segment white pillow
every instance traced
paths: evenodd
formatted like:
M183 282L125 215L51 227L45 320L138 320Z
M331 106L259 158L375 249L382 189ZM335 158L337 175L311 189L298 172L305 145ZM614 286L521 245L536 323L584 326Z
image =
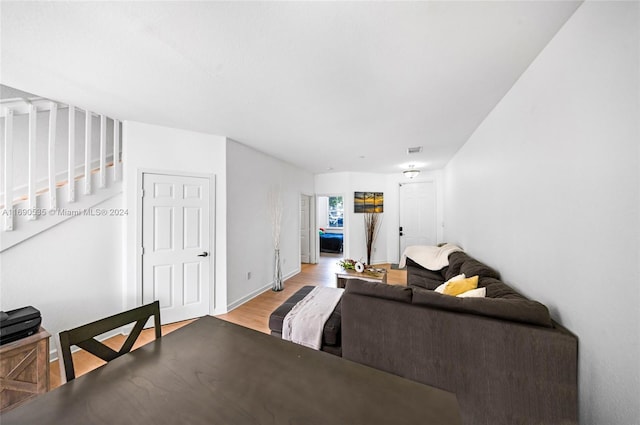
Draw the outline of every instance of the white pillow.
M457 295L457 297L471 297L471 298L475 297L482 298L486 297L486 288L484 287L480 287L482 288L473 289L465 292L461 294Z
M451 282L465 279L466 277L464 273L453 277L444 283L438 286L434 291L442 294L448 283Z

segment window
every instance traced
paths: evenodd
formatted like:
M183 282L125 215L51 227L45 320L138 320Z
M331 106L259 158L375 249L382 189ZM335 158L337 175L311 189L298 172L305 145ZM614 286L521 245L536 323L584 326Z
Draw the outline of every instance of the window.
M328 198L328 222L330 228L343 228L343 217L344 211L343 200L342 196L332 196Z

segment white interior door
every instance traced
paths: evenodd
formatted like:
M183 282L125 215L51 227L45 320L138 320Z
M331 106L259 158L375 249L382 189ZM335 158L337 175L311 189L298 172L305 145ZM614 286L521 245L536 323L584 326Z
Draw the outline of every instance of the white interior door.
M209 314L210 294L210 280L212 261L210 235L210 183L209 178L143 173L142 220L143 238L142 272L143 303L148 303L156 300L160 301L162 323L170 323Z
M417 182L411 183L401 184L400 189L400 257L407 246L420 245L437 245L437 225L436 188L434 182Z
M300 259L301 263L310 263L311 240L310 235L310 203L311 197L306 195L301 195L300 204L300 254L301 258Z

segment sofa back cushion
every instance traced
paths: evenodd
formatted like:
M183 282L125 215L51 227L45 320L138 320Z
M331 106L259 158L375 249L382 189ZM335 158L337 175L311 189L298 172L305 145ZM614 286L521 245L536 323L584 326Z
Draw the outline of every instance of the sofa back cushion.
M477 275L481 277L486 277L498 279L499 277L499 273L490 267L479 261L470 257L461 264L460 273L463 273L467 276L472 276Z
M444 280L446 281L462 273L460 270L463 262L471 258L467 254L462 251L457 251L450 254L448 260L449 258L449 265L445 271L444 276Z
M433 291L413 288L412 304L456 312L480 315L505 320L548 327L554 327L547 307L538 302L529 300L521 296L517 298L463 298L440 294ZM489 286L486 291L489 292Z
M410 258L407 258L406 263L408 273L407 274L407 286L416 286L428 289L434 289L445 281L444 276L444 272L447 268L440 271L431 271L421 266Z
M483 277L479 279L478 287L486 287L486 297L491 298L501 299L522 300L528 299L516 291L511 287L503 282L497 279L488 277Z
M349 279L346 283L345 292L349 293L374 297L407 303L411 303L412 297L412 289L406 286L390 285L384 283L370 282L357 279Z

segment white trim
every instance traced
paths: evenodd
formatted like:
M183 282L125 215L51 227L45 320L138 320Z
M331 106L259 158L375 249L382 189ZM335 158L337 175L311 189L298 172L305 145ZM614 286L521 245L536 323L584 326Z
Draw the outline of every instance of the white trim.
M55 213L47 208L40 208L36 210L39 217L38 221L26 223L30 216L14 216L14 231L3 233L0 239L0 252L10 248L60 223L78 215L85 215L84 211L88 210L104 202L109 199L122 193L122 182L115 182L106 188L90 196L84 196L72 204L68 204L64 196L61 195L65 188L55 188L58 192L58 206ZM46 205L50 194L46 192L37 196L42 199L38 202ZM14 207L24 209L25 200L14 205ZM68 209L69 214L60 212ZM98 175L92 175L91 178L96 179ZM85 183L80 179L79 184ZM113 168L109 168L110 173Z
M92 115L90 111L86 110L85 113L85 148L84 171L85 180L84 183L84 194L87 195L91 194L91 179L85 178L91 174L91 155L92 153L91 148L92 130L91 132L92 122Z
M28 184L23 184L20 186L15 186L13 189L13 195L12 205L22 202L22 198L28 196ZM40 196L43 191L48 193L48 177L44 177L36 182L36 196ZM72 181L80 180L84 178L84 164L76 166L76 168L72 174L74 175ZM56 176L56 182L62 182L66 180L68 185L69 181L67 179L69 174L69 170L60 171ZM97 159L92 162L91 167L92 170L99 170L99 160ZM110 162L111 156L107 157L107 162ZM4 198L4 190L0 193ZM108 166L107 169L113 168L112 166Z
M106 143L107 145L106 136L106 128L107 124L105 115L101 114L100 117L100 124L99 153L99 188L104 188L106 185L106 164L107 152Z
M273 285L273 282L268 283L268 284L233 302L228 305L227 312L228 313L265 292L270 291ZM283 277L284 284L286 288L286 280L300 273L302 268L299 268Z
M76 144L75 119L75 107L71 105L69 106L68 123L68 159L67 170L68 194L67 198L70 203L75 202L75 184L72 184L75 178L75 163L76 149L75 142Z
M114 177L114 181L119 181L122 177L122 165L120 161L120 141L119 120L113 118L113 161L115 169Z
M36 163L37 151L36 153L37 146L36 142L37 132L37 108L33 105L29 105L28 139L28 189L27 193L28 199L28 206L29 210L35 210L37 205L36 192ZM29 220L36 220L36 215L30 215Z
M14 226L13 213L13 205L12 201L13 193L13 121L13 110L7 109L5 121L5 131L4 160L4 171L3 182L4 186L3 191L4 203L4 210L8 210L12 213L6 215L3 224L3 230L8 231L12 231Z
M49 116L48 139L48 188L50 195L49 204L49 208L57 208L56 177L55 167L56 137L57 115L57 104L52 102Z
M310 246L309 259L309 264L318 264L318 254L316 241L317 237L317 224L316 217L317 213L316 208L316 195L303 192L300 192L299 197L305 196L309 198L309 242ZM297 225L300 226L300 223ZM300 258L300 251L299 256Z

